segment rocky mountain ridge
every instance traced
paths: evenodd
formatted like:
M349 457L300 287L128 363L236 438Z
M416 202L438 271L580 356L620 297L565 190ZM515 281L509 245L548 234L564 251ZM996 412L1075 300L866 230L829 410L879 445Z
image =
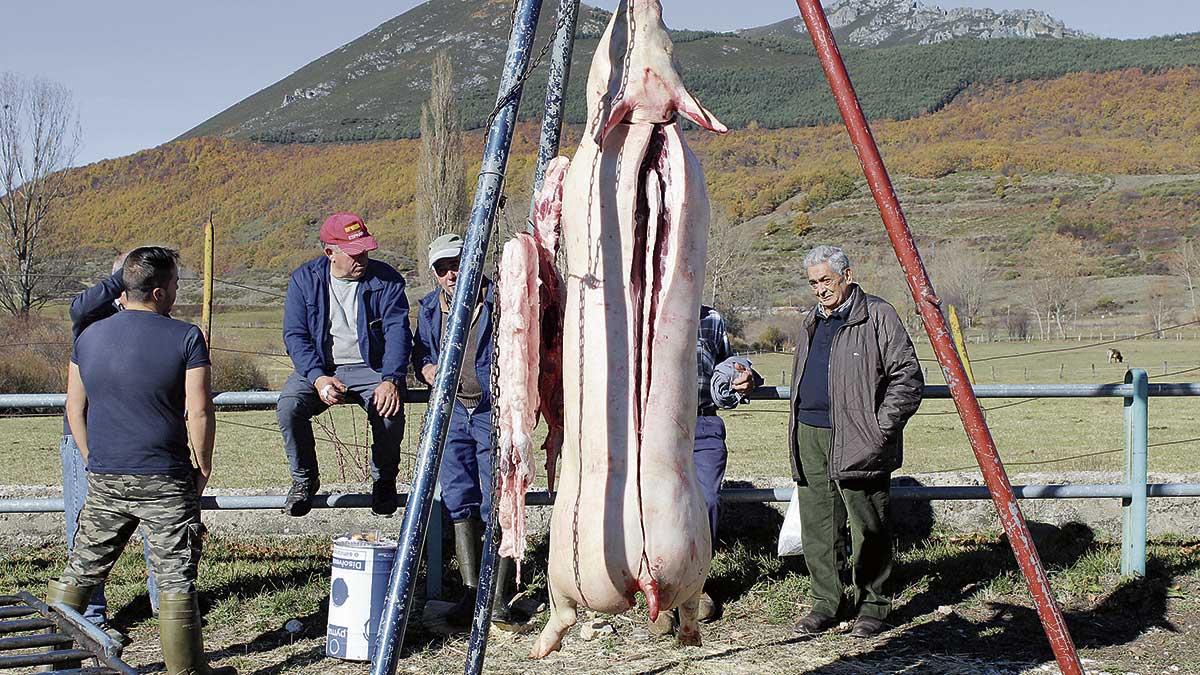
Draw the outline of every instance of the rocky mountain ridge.
M184 134L181 139L213 135L276 142L351 141L416 136L421 105L427 95L432 54L443 49L450 53L467 128L477 127L492 109L509 31L511 4L508 0L431 0L400 15L243 100ZM948 10L914 0L842 0L828 11L843 47L889 47L941 42L957 38L1036 37L1062 38L1082 35L1043 13L960 9ZM698 88L697 94L709 98L729 90L727 83L760 76L765 68L780 75L812 67L811 46L799 32L804 23L798 18L768 26L732 33L673 31L678 57L690 87ZM568 117L573 120L582 116L582 88L588 63L611 13L584 4L580 9L571 89L568 93ZM556 16L552 3L546 3L538 26L538 50L550 39ZM540 112L540 96L527 96L523 114L527 118ZM746 120L771 120L772 113L755 109L744 114ZM773 124L802 125L812 121L788 118ZM541 68L530 82L531 90L544 81ZM768 105L759 96L757 106Z
M904 44L934 44L960 38L992 39L999 38L1084 38L1093 36L1068 27L1061 21L1044 12L1029 9L999 11L983 8L946 8L921 0L842 0L826 10L829 22L842 45L868 48ZM751 37L793 37L807 34L806 26L800 16L765 26L739 31L740 35Z

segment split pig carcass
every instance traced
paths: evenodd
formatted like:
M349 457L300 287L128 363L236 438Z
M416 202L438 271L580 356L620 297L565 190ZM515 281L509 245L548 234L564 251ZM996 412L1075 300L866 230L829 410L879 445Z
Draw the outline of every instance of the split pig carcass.
M644 595L652 622L660 613L679 608L679 643L698 646L697 607L712 557L707 511L693 467L693 437L697 410L696 347L699 302L704 276L709 207L702 170L682 137L678 115L721 134L727 129L686 90L673 63L673 49L656 0L626 0L619 4L595 52L587 85L589 123L572 162L559 157L539 197L534 231L547 233L560 223L567 269L561 318L562 432L561 468L551 526L548 572L552 616L530 652L537 659L557 649L581 606L605 613L621 613L635 606L638 591ZM501 296L506 285L530 299L511 304L528 317L540 314L531 280L535 254L545 257L545 235L521 235L507 246L501 266ZM518 413L500 416L500 436L520 440L526 450L532 425L531 402L539 399L529 366L506 368L501 343L501 396L523 397ZM513 487L500 501L502 509L517 509L532 466L517 444L501 442L501 482ZM533 361L536 326L517 316L514 330L526 332L510 342ZM539 269L541 283L553 283L556 276Z

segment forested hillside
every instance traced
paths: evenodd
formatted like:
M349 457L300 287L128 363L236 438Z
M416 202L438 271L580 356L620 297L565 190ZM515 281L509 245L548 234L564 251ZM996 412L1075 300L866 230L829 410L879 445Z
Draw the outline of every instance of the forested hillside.
M332 210L349 209L363 213L384 246L381 256L411 266L411 219L418 141L404 140L335 145L273 145L209 138L174 142L121 159L101 162L72 171L66 224L97 259L114 249L154 240L182 247L187 262L198 261L201 225L212 211L220 229L218 273L278 275L317 252L317 223ZM1084 174L1197 173L1200 167L1200 69L1186 68L1149 73L1138 70L1074 74L1056 79L969 87L937 113L910 120L875 123L874 130L892 172L928 179L971 170L1011 175L1053 172ZM772 226L763 230L760 246L789 248L806 243L807 221L821 222L823 210L861 188L861 176L842 127L830 125L810 129L737 129L724 136L689 130L688 139L704 166L714 206L737 223L772 213ZM1052 222L1049 214L1021 227L1060 227L1118 255L1131 254L1122 237L1154 218L1153 230L1198 228L1196 194L1178 191L1161 197L1161 208L1146 210L1113 194L1110 212L1098 214L1067 199ZM513 149L507 189L513 200L507 220L517 227L524 220L537 128L522 124ZM468 134L468 177L481 149L480 135ZM573 150L579 129L569 129L563 147ZM856 227L877 228L868 215ZM711 106L718 115L728 115L720 105ZM1029 239L1012 237L1012 247Z
M432 58L443 49L451 57L466 128L481 127L494 106L510 21L509 3L433 0L414 8L237 103L184 134L183 138L214 136L270 142L334 142L408 138L418 135L420 106L427 99ZM843 2L836 5L853 13L855 19L838 29L843 55L870 119L907 119L938 110L971 85L1050 78L1072 73L1138 68L1154 71L1200 64L1200 35L1131 40L1049 36L1073 34L1056 27L1049 34L1031 30L1016 33L1043 37L994 37L1014 34L994 26L980 32L968 9L946 13L947 22L975 25L919 38L936 44L917 44L919 35L894 35L880 43L855 41L858 31L880 22L871 12L884 9L905 14L915 9L906 3L892 0L868 3ZM731 33L674 30L675 54L688 88L730 126L792 127L836 123L839 119L808 37L771 28ZM590 63L609 13L584 5L581 10L567 101L567 119L576 125L584 122L584 88ZM545 59L529 80L521 110L522 120L540 119L546 68ZM542 13L536 51L549 41L554 25L554 11ZM898 28L890 19L884 25Z

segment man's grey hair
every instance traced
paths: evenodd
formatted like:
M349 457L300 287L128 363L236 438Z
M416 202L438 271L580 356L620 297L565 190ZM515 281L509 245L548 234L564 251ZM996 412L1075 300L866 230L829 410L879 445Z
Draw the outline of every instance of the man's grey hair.
M829 263L831 270L843 278L851 265L849 259L841 247L827 245L821 245L814 248L804 257L803 264L806 270L825 263Z

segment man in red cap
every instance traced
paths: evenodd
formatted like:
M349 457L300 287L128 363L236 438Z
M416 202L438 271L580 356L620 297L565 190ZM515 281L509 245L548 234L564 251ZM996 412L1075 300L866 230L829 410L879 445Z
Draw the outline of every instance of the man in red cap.
M277 405L277 416L294 481L283 511L292 516L307 515L320 482L311 418L333 405L349 400L365 407L372 430L371 468L372 476L372 510L378 515L391 515L397 508L396 481L404 423L402 396L412 343L404 278L386 263L369 259L369 252L379 247L360 216L344 212L327 217L319 233L324 255L302 265L291 275L285 303L283 339L295 369L286 382Z

